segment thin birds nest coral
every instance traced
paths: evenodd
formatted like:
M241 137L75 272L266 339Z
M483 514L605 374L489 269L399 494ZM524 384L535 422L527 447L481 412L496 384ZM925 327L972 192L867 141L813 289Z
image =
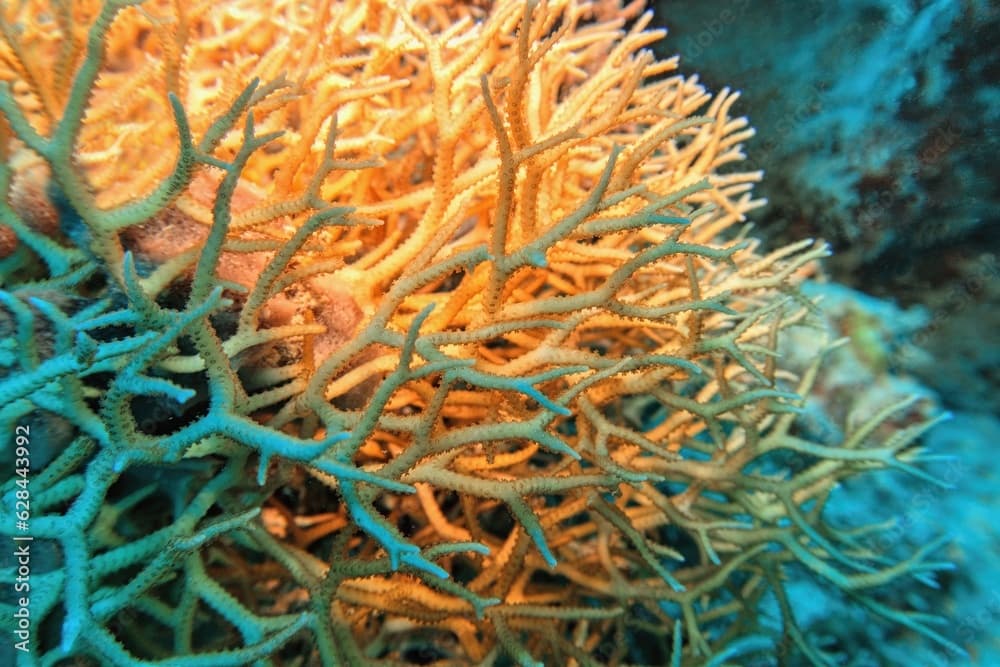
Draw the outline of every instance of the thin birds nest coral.
M877 602L868 592L907 573L939 569L921 554L890 567L822 520L822 504L838 481L871 467L911 467L920 424L875 443L871 433L905 405L891 406L832 448L796 436L795 413L816 378L782 372L775 350L783 328L807 321L811 305L794 289L828 250L809 240L765 254L743 225L759 173L739 171L748 122L730 114L738 95L726 89L713 96L648 49L665 35L633 3L620 19L602 20L584 3L200 2L106 2L5 4L0 97L7 197L0 211L6 333L33 352L0 379L15 398L3 411L5 423L56 411L71 425L40 479L39 538L59 546L48 582L57 592L45 610L60 628L32 645L40 655L86 655L111 663L183 655L189 665L246 664L278 655L283 664L399 664L415 651L445 664L664 664L671 658L690 665L746 647L764 595L778 600L788 640L818 665L825 659L799 632L781 582L793 560L882 615L932 634L919 620ZM54 343L38 350L26 332L45 330ZM161 641L142 629L150 620L165 632ZM797 475L780 462L799 456ZM644 648L624 639L658 637Z

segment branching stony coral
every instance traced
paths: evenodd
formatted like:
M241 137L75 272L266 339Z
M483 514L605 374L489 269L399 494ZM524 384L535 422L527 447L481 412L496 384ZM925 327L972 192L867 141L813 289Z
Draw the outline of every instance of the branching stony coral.
M826 250L809 240L765 255L738 225L756 204L749 190L760 174L737 171L748 124L729 115L737 96L725 90L715 97L646 50L663 32L647 30L650 15L603 23L577 2L471 4L438 2L198 3L108 0L4 5L1 89L3 274L3 432L20 425L47 436L32 444L33 626L19 664L55 664L71 656L84 664L242 665L247 664L723 664L779 654L832 663L799 629L782 580L796 566L847 592L874 615L942 641L925 617L879 603L878 587L945 567L929 558L933 545L898 564L862 547L863 528L837 530L822 518L826 498L840 480L874 468L896 468L922 475L912 443L930 424L882 428L909 404L887 407L835 446L811 442L796 430L796 411L815 380L820 362L802 378L781 371L775 349L784 328L806 322L811 306L794 287ZM783 630L773 637L759 618L762 600L776 603ZM17 478L8 481L3 530L11 533Z

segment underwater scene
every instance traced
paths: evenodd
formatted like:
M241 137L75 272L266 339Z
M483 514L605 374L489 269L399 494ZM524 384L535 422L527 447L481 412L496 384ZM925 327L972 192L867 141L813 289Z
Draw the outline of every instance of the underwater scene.
M986 0L468 0L5 0L0 12L0 667L641 667L1000 667L1000 308L1000 169L1000 4Z

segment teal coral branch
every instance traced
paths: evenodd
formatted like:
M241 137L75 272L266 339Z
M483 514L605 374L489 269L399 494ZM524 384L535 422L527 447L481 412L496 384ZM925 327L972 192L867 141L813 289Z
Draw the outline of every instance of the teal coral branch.
M239 151L231 164L225 165L226 174L216 194L212 209L213 223L203 247L193 279L188 303L196 303L206 298L214 282L214 273L223 245L232 215L230 208L233 195L241 174L252 154L261 147L281 136L281 131L258 136L254 132L254 117L252 112L248 112L244 128L243 142ZM256 84L252 84L247 91L252 91Z
M79 360L76 354L66 354L46 360L24 375L11 377L0 382L0 390L8 401L12 402L29 396L43 388L51 382L61 378L82 372L89 365L84 361Z
M276 291L274 287L279 276L287 267L293 255L297 252L313 233L325 225L343 225L347 223L347 215L354 209L343 207L330 207L312 214L296 231L290 240L276 253L255 283L241 310L240 317L240 330L249 330L257 326L256 317L260 308Z
M28 307L13 295L4 290L0 290L0 303L12 313L16 322L16 331L14 339L21 353L19 357L21 369L29 372L39 364L40 358L36 343L34 315Z
M347 480L342 480L339 486L341 494L353 520L358 527L379 542L388 554L392 570L397 570L404 564L439 578L448 578L448 572L436 564L431 562L421 555L419 547L407 541L391 526L373 511L366 508L356 490L354 482Z
M116 664L134 667L242 667L268 657L306 628L313 622L310 614L299 614L288 622L284 627L270 634L266 639L239 649L200 652L192 655L180 656L153 661L137 659L124 649L112 634L102 628L96 630L94 635L87 640Z
M184 109L174 95L170 94L168 98L174 114L174 119L178 132L179 154L173 170L169 177L159 184L156 189L138 201L131 202L111 211L103 211L97 219L100 229L111 231L120 230L149 220L177 198L188 184L196 166L197 160L190 129Z

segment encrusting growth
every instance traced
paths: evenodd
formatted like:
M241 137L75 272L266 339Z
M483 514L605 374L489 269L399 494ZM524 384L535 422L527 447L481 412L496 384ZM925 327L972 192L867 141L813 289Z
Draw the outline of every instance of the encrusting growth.
M62 437L34 451L32 534L49 551L30 602L36 629L19 664L51 664L71 655L105 664L211 665L531 665L716 664L757 654L798 653L810 664L832 664L798 627L783 586L786 570L797 566L844 590L873 614L942 641L924 615L891 608L877 599L880 585L944 568L924 551L893 565L823 518L824 501L840 480L874 468L898 468L924 477L911 444L930 424L880 428L910 404L890 405L835 446L808 441L795 419L821 361L804 378L782 371L775 348L784 328L808 323L812 306L795 288L828 250L811 239L765 254L743 225L759 173L738 171L748 121L729 115L738 95L726 89L713 96L647 49L664 36L634 2L611 21L576 0L480 2L39 1L4 4L0 56L0 183L7 194L0 206L0 329L5 337L0 377L2 424L67 422ZM758 616L762 599L776 600L781 628L766 628Z

